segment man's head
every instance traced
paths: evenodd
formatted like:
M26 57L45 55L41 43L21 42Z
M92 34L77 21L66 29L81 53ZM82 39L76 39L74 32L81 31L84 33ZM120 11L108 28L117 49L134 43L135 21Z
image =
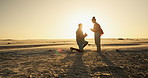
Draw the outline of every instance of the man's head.
M81 23L77 26L82 29L82 25Z
M92 19L93 24L94 23L96 23L96 20L94 16Z

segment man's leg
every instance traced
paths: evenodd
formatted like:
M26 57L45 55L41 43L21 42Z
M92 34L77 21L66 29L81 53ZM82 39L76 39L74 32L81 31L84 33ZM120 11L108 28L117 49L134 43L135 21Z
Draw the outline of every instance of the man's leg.
M78 41L77 43L79 47L79 50L82 51L83 51L83 42L82 41Z
M79 49L78 49L71 47L70 48L71 51L76 50L76 51L81 52L83 51L83 42L81 41L77 41L77 46L78 44Z
M84 48L88 43L88 41L84 41L83 44L84 42L83 47Z
M80 50L76 48L70 47L72 53L73 50L79 51L77 52L83 52L81 51Z

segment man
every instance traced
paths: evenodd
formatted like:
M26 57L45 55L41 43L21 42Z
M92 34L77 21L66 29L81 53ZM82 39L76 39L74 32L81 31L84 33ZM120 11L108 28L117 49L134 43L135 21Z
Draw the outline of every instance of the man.
M94 25L93 29L89 29L93 32L94 32L94 37L95 43L97 47L97 52L101 52L100 38L103 33L104 35L103 29L102 31L101 27L96 21L95 16L94 18L93 16L92 21L94 24Z
M80 24L79 23L78 28L76 32L76 40L79 47L79 49L78 49L71 47L70 46L71 51L75 50L79 52L83 52L84 50L83 49L88 43L89 42L85 41L85 37L87 36L86 32L84 35L82 29L82 24Z

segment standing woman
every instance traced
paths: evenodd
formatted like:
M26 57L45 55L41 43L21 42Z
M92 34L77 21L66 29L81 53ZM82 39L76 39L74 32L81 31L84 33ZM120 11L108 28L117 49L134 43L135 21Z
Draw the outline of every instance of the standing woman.
M97 47L97 52L101 52L100 38L102 34L104 34L103 30L102 30L100 25L96 22L96 18L94 17L93 16L92 21L94 24L94 25L93 29L89 29L93 32L94 32L94 37L95 43Z

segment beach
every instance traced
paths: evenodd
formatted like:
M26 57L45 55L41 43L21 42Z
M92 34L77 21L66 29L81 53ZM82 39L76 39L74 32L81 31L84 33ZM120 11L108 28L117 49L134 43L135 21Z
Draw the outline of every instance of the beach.
M78 48L77 43L76 45L75 39L40 39L42 40L36 39L21 40L5 39L1 39L0 42L0 78L148 78L148 39L132 39L126 38L124 39L102 39L101 44L102 51L98 53L97 51L96 53L96 47L93 39L85 39L89 42L88 45L83 49L86 51L82 52L78 52L74 51L71 52L69 48L72 47Z

